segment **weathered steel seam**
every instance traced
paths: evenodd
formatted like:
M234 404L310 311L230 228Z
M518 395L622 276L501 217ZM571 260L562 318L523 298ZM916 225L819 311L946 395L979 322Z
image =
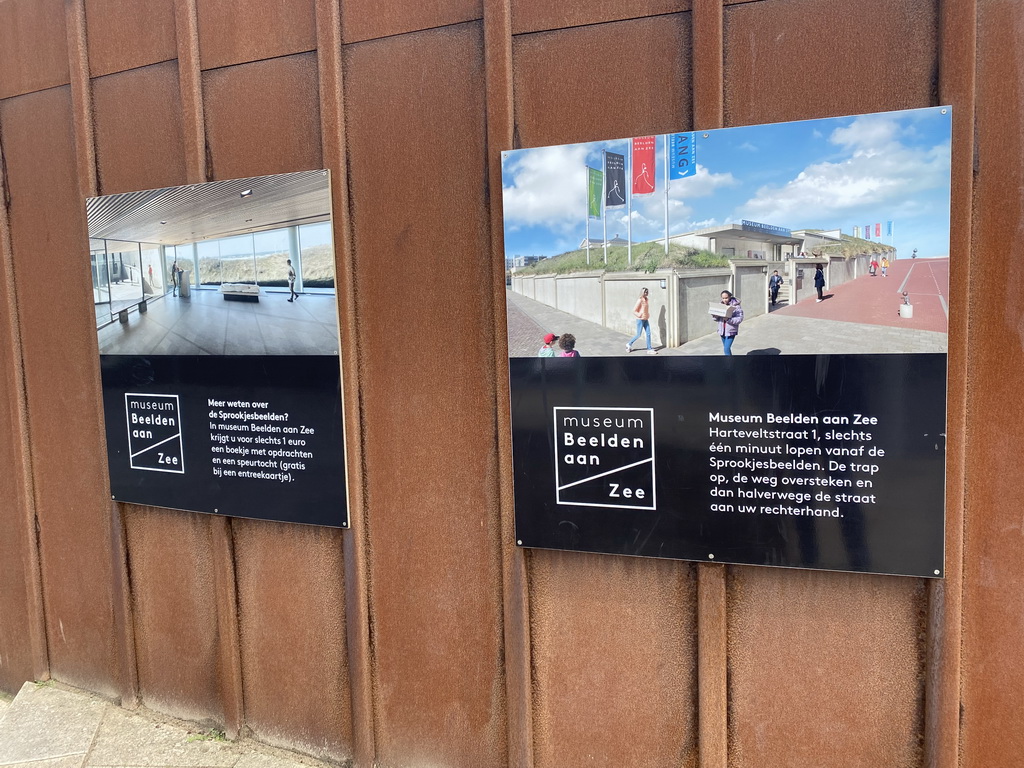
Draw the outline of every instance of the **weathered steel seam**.
M334 0L316 0L316 19L322 154L324 167L330 170L336 271L339 300L339 322L344 342L340 346L343 375L343 412L346 448L349 530L341 534L340 542L343 549L346 628L346 645L351 701L354 765L360 768L374 766L376 757L369 585L370 574L366 502L362 383L355 271L345 119L340 5Z
M245 720L244 685L242 678L241 647L238 612L237 580L232 525L228 517L210 516L210 539L213 562L218 645L219 687L226 734L231 738L239 737ZM175 0L176 43L178 56L178 71L182 110L186 175L189 183L202 183L215 177L206 141L197 16L195 0Z
M72 101L72 119L81 212L84 216L85 198L99 195L100 189L91 81L88 54L86 14L84 0L66 0L65 11L69 72ZM117 686L122 704L134 708L139 703L139 688L126 533L125 507L121 504L111 500L108 519L112 614ZM94 429L100 440L100 450L106 454L106 441L101 409L96 409L97 422ZM102 389L98 374L93 382L97 398Z
M498 479L496 504L499 514L497 550L501 565L502 613L507 765L531 768L535 762L533 719L530 607L528 568L525 550L516 546L512 470L510 395L509 391L504 269L498 270L497 265L504 264L503 215L501 206L502 152L514 148L514 110L512 66L512 13L510 0L485 0L483 10L487 134L486 139L488 171L487 198L490 216L491 315L494 323L493 363L488 369L492 373L495 399L495 445Z
M728 698L727 566L700 562L697 567L697 693L698 747L700 768L727 768L729 743ZM692 13L693 119L695 129L712 129L724 127L724 12L722 0L694 0Z
M28 414L24 351L22 343L18 296L9 219L10 191L8 185L2 133L0 133L0 233L0 267L3 271L0 286L4 290L0 298L6 306L10 344L14 359L11 373L14 383L10 394L15 400L12 443L19 458L17 472L12 472L24 507L23 527L24 539L22 546L27 555L25 577L28 594L29 635L32 672L36 680L47 680L50 676L45 614L45 594L43 588L30 422Z
M970 258L958 258L950 261L950 285L962 285L949 322L949 342L946 445L955 447L947 453L946 543L944 579L928 582L928 630L925 686L924 765L928 768L955 768L960 764L963 618L963 586L965 543L967 416L970 395L966 373L970 369L971 331L969 314L963 300L970 295ZM974 136L977 35L977 0L940 3L938 98L941 104L953 105L953 148L950 253L970 254L973 235Z

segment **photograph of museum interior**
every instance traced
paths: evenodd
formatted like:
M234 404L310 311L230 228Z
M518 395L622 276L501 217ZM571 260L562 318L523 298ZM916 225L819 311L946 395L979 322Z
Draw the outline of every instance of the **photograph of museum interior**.
M329 172L315 171L215 182L89 198L86 205L90 240L90 260L100 354L126 355L337 355L339 348Z

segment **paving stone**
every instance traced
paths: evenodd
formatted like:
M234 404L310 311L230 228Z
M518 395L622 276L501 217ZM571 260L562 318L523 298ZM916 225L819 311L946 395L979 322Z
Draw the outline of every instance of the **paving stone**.
M0 721L0 765L85 755L109 705L104 701L80 694L71 693L49 685L26 683ZM82 764L80 759L73 765Z
M145 768L161 767L200 768L230 768L240 757L232 744L204 738L180 726L156 721L112 707L99 730L86 764L90 768L113 766Z

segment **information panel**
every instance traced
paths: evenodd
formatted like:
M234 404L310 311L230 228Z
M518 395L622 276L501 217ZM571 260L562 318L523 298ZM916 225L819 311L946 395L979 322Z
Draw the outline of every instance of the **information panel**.
M329 178L325 170L124 194L88 200L90 244L112 497L119 501L242 517L340 527L347 527L344 439L335 277L331 232Z
M936 108L686 134L697 162L688 177L671 174L673 135L655 137L655 194L628 199L624 208L604 206L596 222L586 200L588 175L610 152L624 156L628 175L632 139L504 152L503 173L516 541L521 546L705 561L934 577L943 576L949 216L950 108Z

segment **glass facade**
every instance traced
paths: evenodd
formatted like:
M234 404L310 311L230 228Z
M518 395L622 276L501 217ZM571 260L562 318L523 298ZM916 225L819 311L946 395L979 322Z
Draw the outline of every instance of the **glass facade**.
M170 271L174 263L184 271L183 278L194 288L214 288L225 283L240 283L287 291L288 258L296 270L296 290L300 292L335 293L333 240L330 222L326 221L198 242L164 246L155 244L94 239L90 241L94 296L98 326L111 322L121 310L137 306L141 301L162 296L171 290Z

